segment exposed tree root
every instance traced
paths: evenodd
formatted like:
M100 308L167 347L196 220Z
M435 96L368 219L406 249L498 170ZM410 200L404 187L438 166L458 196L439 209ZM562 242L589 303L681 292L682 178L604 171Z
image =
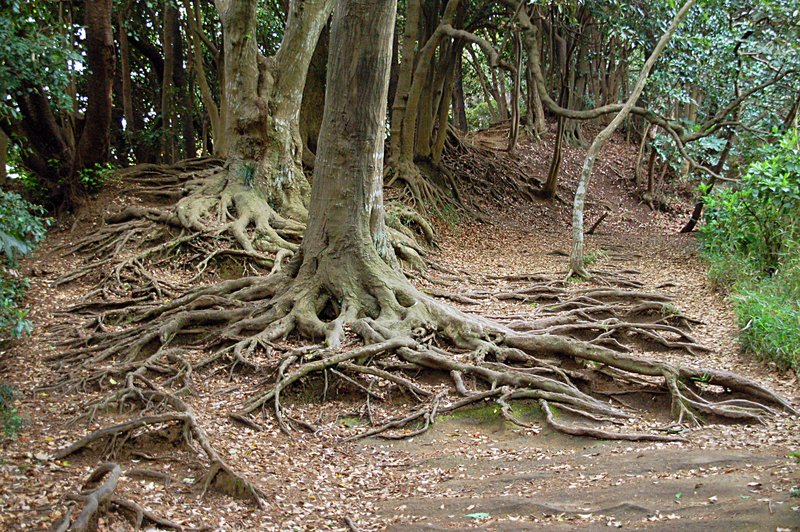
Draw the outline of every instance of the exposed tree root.
M69 509L63 518L53 526L53 530L59 532L71 531L82 532L96 529L96 522L99 514L104 506L113 506L130 514L131 521L137 531L146 523L151 523L159 527L180 530L182 526L168 519L160 517L129 500L114 495L119 480L123 475L121 468L117 463L102 463L94 470L86 481L87 485L99 483L96 487L86 489L79 494L68 495L67 499L84 503L83 507L78 516L73 520L73 512ZM130 470L125 476L131 476Z
M258 187L229 174L228 169L217 159L198 159L179 162L175 166L141 165L121 170L118 176L131 186L122 193L170 203L165 207L150 207L131 205L107 217L104 225L95 231L60 249L66 253L88 253L90 258L85 264L56 280L55 285L68 283L90 275L99 276L96 288L83 296L83 304L93 307L113 301L116 305L145 298L164 300L186 292L214 261L229 259L241 262L241 272L256 274L277 271L298 248L305 228L306 211L301 199L272 198ZM429 222L414 209L399 203L387 205L387 225L391 242L398 257L407 267L420 270L425 268L425 245L433 244L434 232ZM167 280L155 273L162 267L175 271L175 261L194 266L195 273L181 281Z
M627 345L634 339L672 349L683 349L692 354L709 351L691 335L691 325L696 322L680 312L670 298L661 294L642 291L641 284L620 272L612 279L623 287L603 287L581 288L578 283L549 278L542 274L520 275L500 278L505 284L500 288L456 292L440 289L427 289L429 294L466 305L479 305L486 300L511 300L535 306L531 315L500 317L507 327L520 333L565 335L625 352L631 351Z
M496 401L505 419L526 426L511 413L511 400L538 401L549 426L564 433L603 438L666 441L679 440L679 436L613 429L623 421L635 417L635 412L613 406L604 390L613 389L615 393L669 393L676 424L700 425L706 418L754 421L786 411L797 414L791 404L758 383L726 371L678 365L628 354L621 340L633 333L646 343L691 351L702 349L679 325L680 314L663 315L667 299L660 295L613 288L593 288L570 292L562 285L540 286L537 295L522 294L518 297L541 297L553 302L542 315L505 324L463 313L413 288L400 274L387 267L331 268L321 264L313 270L297 258L282 272L266 277L246 278L196 290L163 306L141 309L133 315L140 325L121 331L96 333L72 342L70 348L56 357L71 376L60 385L98 386L113 374L125 385L103 400L87 406L87 417L102 410L137 406L140 417L93 432L59 453L60 458L100 441L121 442L142 432L171 424L181 425L187 444L197 445L210 464L205 487L215 481L228 491L261 500L259 489L231 469L216 452L191 410L178 395L191 392L192 372L213 365L231 368L261 368L251 359L256 350L273 352L282 340L293 333L316 342L312 347L287 350L271 368L275 379L266 389L257 389L231 418L258 429L257 415L270 409L284 431L317 429L312 423L292 416L283 401L296 383L322 375L380 403L389 389L398 392L420 405L407 415L374 420L372 427L352 437L405 437L426 431L440 414L482 401ZM176 344L192 340L212 352L200 360L190 361ZM423 384L415 377L421 372L442 377L440 384ZM575 424L555 418L554 408L590 424ZM661 319L650 324L629 321L652 312ZM680 340L665 340L667 332L678 336ZM388 382L376 390L373 383Z
M543 185L542 181L531 175L530 167L517 157L506 152L510 124L505 122L464 138L452 131L448 136L443 155L443 166L451 170L456 177L460 187L471 198L491 199L499 203L506 203L510 201L534 201Z
M216 450L192 409L178 396L188 391L194 365L176 353L176 349L165 349L157 352L138 364L131 362L93 373L89 379L82 381L83 386L90 381L99 384L105 378L117 374L124 374L124 386L102 399L86 405L85 412L79 419L93 419L97 412L115 408L121 411L132 408L138 409L141 413L131 420L96 430L57 452L54 458L61 459L89 447L94 443L107 442L103 453L113 455L126 442L140 437L145 433L164 430L171 425L179 426L186 445L205 457L209 465L204 480L202 494L212 486L230 495L250 498L261 508L264 504L264 494L253 484L230 467ZM172 386L176 391L169 391L148 377L148 373L167 375L164 386Z
M386 171L386 186L402 190L401 200L411 205L420 212L432 213L447 219L448 210L471 212L471 207L462 196L452 173L445 167L432 164L428 162L393 161Z

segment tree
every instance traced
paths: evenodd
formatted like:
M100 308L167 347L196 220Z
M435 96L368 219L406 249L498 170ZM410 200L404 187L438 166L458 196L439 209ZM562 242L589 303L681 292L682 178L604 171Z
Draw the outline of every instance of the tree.
M637 82L623 107L606 127L596 136L587 152L578 183L574 199L572 230L572 248L570 258L570 268L568 276L574 275L587 279L592 278L585 266L584 255L584 208L585 198L595 161L605 144L614 132L628 116L644 89L649 74L659 56L675 32L679 24L694 4L696 0L688 0L678 12L646 61L639 75Z
M412 412L360 434L370 436L422 419L425 431L438 414L484 400L495 400L508 420L518 423L508 406L511 399L537 400L551 426L566 433L616 439L670 441L680 438L670 434L628 433L575 425L556 419L551 405L596 422L633 415L608 404L591 385L612 377L616 387L628 385L641 390L641 374L653 378L653 388L670 394L676 423L699 423L698 414L754 420L774 412L769 403L794 412L790 404L759 384L726 371L678 365L631 355L609 333L638 334L666 345L701 350L679 326L625 321L648 311L627 309L615 315L615 298L632 298L638 308L655 309L656 320L661 320L667 307L636 292L599 289L583 297L604 299L596 308L581 306L581 313L609 313L612 317L588 327L595 332L595 342L571 338L568 332L586 330L585 323L544 318L505 325L463 312L415 288L398 268L387 238L382 195L383 142L394 1L341 0L335 11L331 34L326 103L315 166L309 222L301 248L285 269L270 275L242 278L202 287L164 304L126 308L121 315L134 325L126 329L83 336L58 357L72 376L82 367L90 375L65 381L87 386L111 376L126 385L94 405L146 407L146 415L92 433L56 454L59 459L107 436L115 436L146 427L153 431L168 423L181 423L199 442L212 463L207 485L221 472L233 478L240 491L257 496L257 488L232 472L209 446L192 413L172 389L185 384L191 372L217 362L239 367L256 367L249 357L257 350L283 349L276 344L292 333L316 344L309 349L287 349L278 366L275 384L250 397L233 419L252 426L259 426L253 416L271 402L281 428L290 433L293 425L309 428L309 424L291 419L281 402L281 395L300 379L330 369L359 376L370 375L393 383L423 403ZM416 372L439 372L462 397L448 400L446 392L435 393L413 378ZM199 362L190 362L174 344L197 336L214 351ZM511 294L522 299L539 290L567 294L565 287L550 282ZM712 390L698 387L710 382L748 398L731 400ZM173 376L163 388L146 376L154 371ZM554 359L583 368L585 372L562 368ZM680 336L672 343L658 333L667 330ZM442 292L443 297L477 298L481 294L454 295ZM476 390L467 389L464 376L476 381ZM102 320L112 320L114 313L105 312Z
M85 31L86 105L84 113L78 113L74 94L70 94L66 63L78 59L64 50L71 48L74 29L70 21L56 21L48 31L63 31L64 35L48 35L37 27L31 15L42 16L42 6L37 3L25 5L13 1L11 10L3 15L2 28L10 45L4 51L4 63L10 67L4 73L4 94L12 103L10 107L6 100L0 106L0 125L11 140L24 144L22 162L41 179L49 202L62 210L82 205L86 199L87 192L79 176L84 169L92 169L108 160L112 106L112 87L115 69L115 51L111 21L112 0L87 0L83 6Z

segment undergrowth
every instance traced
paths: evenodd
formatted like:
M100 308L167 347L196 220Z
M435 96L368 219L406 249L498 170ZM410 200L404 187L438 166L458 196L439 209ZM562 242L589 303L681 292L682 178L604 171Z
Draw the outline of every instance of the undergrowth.
M4 383L0 385L0 432L0 439L13 438L19 433L24 423L22 416L18 413L17 409L12 406L15 399L15 394L13 389L8 385Z
M731 291L741 331L740 340L744 348L781 366L800 370L800 133L795 128L775 142L762 148L759 159L748 168L740 184L709 194L706 199L708 207L705 226L702 231L705 253L710 263L709 274L711 281Z
M28 280L17 270L19 258L31 252L37 243L44 238L48 221L40 217L43 213L43 209L26 201L16 193L0 191L0 345L10 337L18 337L30 332L33 324L27 319L28 309L23 303L24 295L29 286Z

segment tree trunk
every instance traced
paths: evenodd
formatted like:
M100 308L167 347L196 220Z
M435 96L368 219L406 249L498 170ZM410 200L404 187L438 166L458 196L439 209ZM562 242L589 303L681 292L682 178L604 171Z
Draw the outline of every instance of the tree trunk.
M229 183L233 195L255 188L260 189L272 207L296 220L304 220L307 215L305 205L308 188L301 161L303 145L299 128L299 112L308 68L319 36L333 6L333 0L292 1L290 5L283 41L275 57L269 58L260 55L255 38L257 27L257 2L253 0L230 0L222 5L221 16L225 39L225 95L228 105L228 120L226 126Z
M125 25L125 18L128 12L126 4L125 9L120 9L117 14L117 19L119 31L121 78L123 110L123 114L126 124L125 128L128 138L128 145L132 144L132 135L136 130L133 107L131 75L130 60L130 49L128 40L127 29Z
M351 319L380 309L365 309L371 302L374 306L388 288L382 279L386 274L397 279L402 277L388 266L396 262L388 241L384 221L382 188L384 135L390 56L396 0L340 0L333 16L327 83L328 91L315 168L308 226L301 248L303 261L295 281L296 286L311 285L315 300L324 295L335 304L337 313ZM340 342L340 322L334 321L328 335L328 343L335 346Z
M110 128L113 102L112 95L114 74L116 61L112 25L112 0L85 0L86 49L86 59L89 72L86 91L87 97L87 107L83 122L88 126L83 128L77 150L77 160L76 169L88 168L107 161L110 139ZM79 193L76 189L73 193Z
M511 103L511 122L509 134L508 149L509 153L514 153L519 136L520 118L520 103L521 81L521 45L519 32L515 31L513 38L514 61L515 69L513 73L513 83Z
M7 172L6 168L8 153L9 142L9 138L0 130L0 188L4 188L7 183Z
M174 80L175 68L174 26L176 21L176 10L171 0L164 0L164 10L162 34L162 39L164 63L164 70L161 85L161 161L171 165L175 160L174 104L175 86Z
M584 258L584 210L585 198L594 164L597 157L604 146L613 133L628 116L645 87L650 71L664 48L676 30L678 25L694 4L696 0L687 0L673 19L670 25L662 36L643 66L636 84L624 106L609 124L594 139L588 151L583 165L574 199L572 229L572 248L570 258L570 273L583 278L590 278L591 276L586 269Z
M320 36L309 67L304 89L300 113L300 130L303 142L303 163L308 167L313 168L319 135L325 103L325 84L329 43L329 32L326 27Z
M402 60L400 64L396 93L392 106L390 141L390 152L392 159L400 156L402 132L414 68L415 47L418 31L421 6L421 0L408 0L407 5L406 18L402 44Z
M172 26L174 49L174 54L177 59L175 63L174 76L175 85L179 98L173 101L180 101L180 118L182 143L180 155L176 152L176 157L183 158L189 158L196 157L197 151L194 117L194 101L191 81L184 63L186 46L181 30L180 13L173 20ZM188 57L185 64L189 64ZM185 12L182 16L186 16Z
M224 123L225 117L222 110L223 105L218 106L213 96L206 73L202 50L202 22L199 1L183 0L184 7L187 19L187 32L190 41L189 52L192 68L198 83L204 108L207 114L213 141L213 154L219 157L225 157L227 144L224 135ZM224 79L220 79L220 99L224 102ZM203 150L208 151L207 143L205 140L202 144ZM217 49L211 49L212 54L218 54ZM207 130L202 138L208 139Z
M463 133L468 132L468 127L466 113L465 98L463 84L463 66L462 62L463 54L463 50L458 56L456 60L455 73L455 78L452 101L453 109L454 123L457 129Z

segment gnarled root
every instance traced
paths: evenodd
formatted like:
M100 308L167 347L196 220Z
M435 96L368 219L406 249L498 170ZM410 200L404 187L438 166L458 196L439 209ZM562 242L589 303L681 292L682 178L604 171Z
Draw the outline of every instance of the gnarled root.
M86 482L87 485L99 483L96 487L83 490L80 494L67 495L68 500L83 502L83 507L78 516L73 520L72 511L68 510L63 518L53 526L53 530L59 532L71 531L82 532L95 529L97 518L103 506L110 505L129 513L135 529L139 530L145 522L151 523L159 527L181 530L182 526L168 519L160 517L129 500L114 495L118 483L123 474L120 466L115 463L102 463L92 472Z
M89 336L60 357L69 366L96 367L102 361L114 360L118 372L126 372L126 386L99 407L136 400L148 416L93 433L63 452L71 453L102 437L134 431L147 424L182 423L212 463L212 476L224 472L256 495L255 488L233 473L217 455L184 402L152 384L148 374L167 375L172 386L189 391L191 371L219 361L243 368L255 366L249 357L257 350L273 350L283 338L295 333L320 345L287 351L274 366L275 381L266 390L256 392L232 417L255 428L260 426L253 416L267 408L273 411L282 429L290 433L293 426L315 431L311 423L291 417L282 401L294 384L317 375L339 379L341 384L367 394L368 398L381 403L387 390L397 390L421 405L415 411L399 418L377 422L360 436L402 436L426 431L439 414L480 401L495 400L508 420L518 422L510 412L509 400L538 400L551 428L572 434L618 439L675 440L678 436L608 430L634 414L611 405L603 390L667 393L673 398L673 413L679 423L699 423L704 415L725 419L757 421L783 410L797 414L791 404L757 383L728 372L677 365L641 357L567 335L593 329L623 330L621 322L592 316L612 311L620 300L660 302L657 294L636 294L602 287L579 292L571 306L561 292L554 297L570 316L579 316L592 326L557 321L558 316L545 317L536 322L505 324L466 314L414 289L400 274L381 263L312 269L298 259L282 272L265 278L249 278L200 289L182 298L138 315L143 324L131 330ZM213 349L212 355L193 365L176 352L175 338L192 339ZM414 378L422 371L443 376L442 386L423 385ZM590 425L570 424L553 417L552 406L586 421ZM652 326L639 329L650 343L667 328ZM155 414L156 405L170 405L168 413ZM689 340L665 347L695 347ZM389 384L376 390L373 385L381 380ZM463 397L450 400L450 389ZM90 382L99 382L96 371ZM411 431L401 429L416 423Z
M535 306L530 314L499 317L513 331L540 334L565 335L629 353L632 340L636 339L652 346L659 346L670 349L682 349L692 354L709 351L692 336L692 324L698 322L686 316L673 304L672 299L662 294L641 290L643 285L619 273L618 282L622 287L606 286L582 288L579 284L543 274L509 276L496 279L502 286L456 293L443 289L426 289L428 293L465 305L477 305L486 300L515 301Z
M105 224L88 235L61 248L67 253L90 253L89 261L55 281L55 285L71 282L90 275L99 275L97 288L84 295L81 307L84 311L98 311L110 304L116 307L149 299L162 300L178 297L203 275L213 262L225 259L239 262L242 275L278 271L297 250L305 229L306 213L302 194L292 194L282 191L280 201L274 200L255 183L244 182L215 159L204 159L196 161L185 161L172 166L142 165L119 171L127 183L134 185L128 192L147 197L154 194L176 202L167 208L130 205L106 218ZM433 243L434 231L429 222L415 210L399 203L389 203L387 207L387 223L390 241L403 264L418 271L425 268L425 246ZM176 262L194 266L179 281L161 276L156 272L168 267L174 274Z
M543 182L532 175L530 163L507 152L510 122L504 122L463 137L452 129L448 135L442 160L444 165L455 177L460 189L466 192L465 196L485 199L490 198L500 203L523 201L534 201L540 194Z
M212 485L230 495L250 498L260 507L264 506L264 494L252 483L235 471L218 453L191 408L178 395L188 390L192 365L174 354L172 350L159 350L140 365L128 364L128 368L136 367L125 374L125 386L107 397L85 406L86 414L80 418L93 418L98 411L115 407L122 411L127 407L140 407L140 415L128 421L96 430L57 452L54 458L61 459L99 442L108 442L105 453L113 454L118 446L147 432L163 430L170 425L178 425L187 446L204 455L210 465L203 486L203 495ZM177 377L181 377L183 386L175 392L168 391L157 384L147 376L147 372L170 373L170 361L178 366L171 378L166 381L167 385L174 383Z

